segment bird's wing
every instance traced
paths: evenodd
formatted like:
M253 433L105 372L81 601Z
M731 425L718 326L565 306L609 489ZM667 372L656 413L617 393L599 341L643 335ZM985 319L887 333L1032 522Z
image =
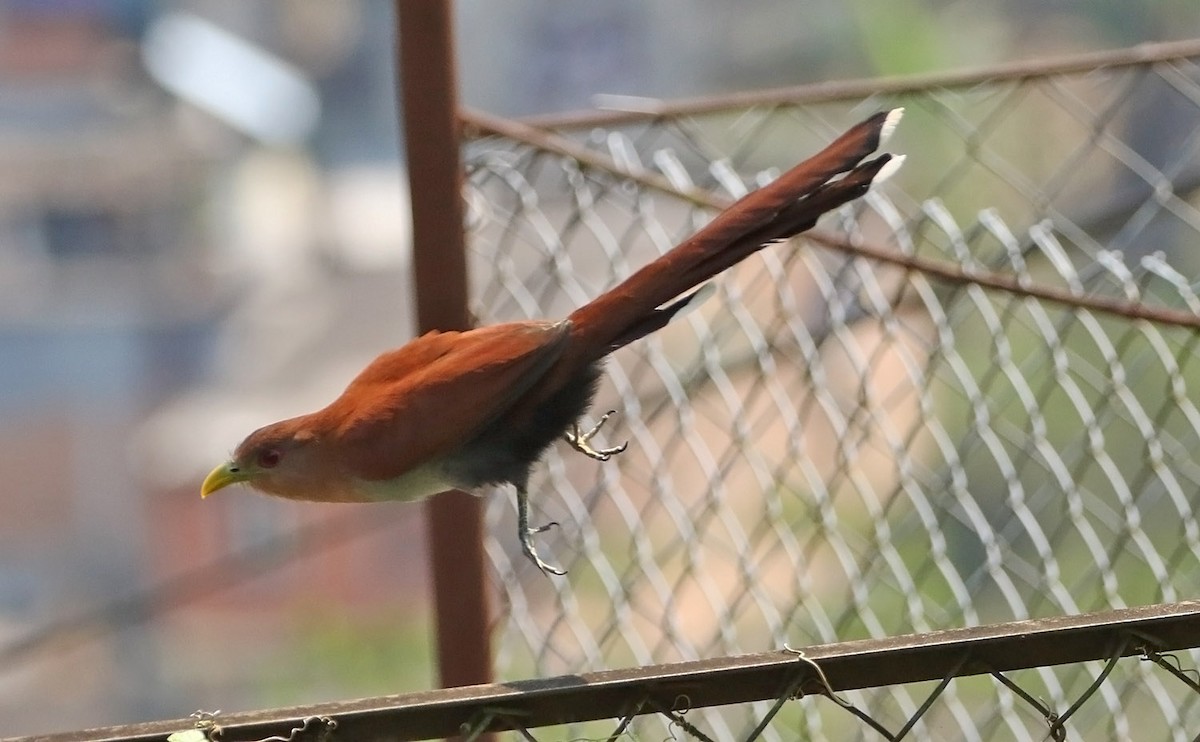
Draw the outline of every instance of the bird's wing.
M430 333L373 361L322 414L328 415L345 461L359 478L375 481L392 479L427 461L435 460L457 449L537 383L561 354L568 337L570 323L522 322L491 326L463 332Z

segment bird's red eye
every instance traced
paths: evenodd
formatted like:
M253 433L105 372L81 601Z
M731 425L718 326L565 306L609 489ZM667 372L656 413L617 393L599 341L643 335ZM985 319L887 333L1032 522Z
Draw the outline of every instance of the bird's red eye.
M279 462L281 458L281 454L276 449L266 449L258 454L257 459L257 464L262 468L269 469L275 467Z

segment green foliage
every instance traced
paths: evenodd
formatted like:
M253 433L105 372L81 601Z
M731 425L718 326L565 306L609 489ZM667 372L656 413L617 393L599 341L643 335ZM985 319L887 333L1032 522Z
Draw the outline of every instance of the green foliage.
M430 626L425 613L407 608L398 608L371 615L351 615L331 610L317 610L300 618L292 632L293 638L264 672L263 693L274 702L295 703L302 694L320 694L312 701L422 691L435 687Z

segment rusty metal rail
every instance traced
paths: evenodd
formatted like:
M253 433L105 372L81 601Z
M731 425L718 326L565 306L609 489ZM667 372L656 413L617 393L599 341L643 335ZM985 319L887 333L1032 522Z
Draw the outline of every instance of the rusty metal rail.
M828 694L892 684L951 679L957 677L1141 655L1154 660L1163 652L1200 647L1200 600L1065 617L1058 617L811 647L799 652L781 651L498 684L491 684L220 716L221 741L259 740L274 734L287 739L311 717L324 717L337 723L325 738L332 740L415 740L606 719L625 720L638 713L671 713L684 698L688 709L775 699L784 700L806 694ZM192 721L176 720L9 740L13 742L163 742L170 734L190 729Z
M976 68L877 78L829 81L810 84L663 101L652 99L629 99L630 107L611 106L603 109L583 110L524 117L521 122L532 127L559 130L617 126L661 118L698 115L741 110L751 107L851 101L929 91L933 89L960 89L982 84L1093 72L1100 70L1150 65L1193 57L1200 53L1200 40L1189 39L1180 41L1149 43L1131 47L1013 62Z

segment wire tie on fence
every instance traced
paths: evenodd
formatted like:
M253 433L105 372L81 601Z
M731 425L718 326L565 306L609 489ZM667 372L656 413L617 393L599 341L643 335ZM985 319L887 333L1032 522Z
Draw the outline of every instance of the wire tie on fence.
M490 711L483 709L480 714L470 720L463 722L459 727L460 736L464 738L465 742L471 742L479 737L487 728L496 715ZM481 720L478 716L482 716Z
M294 742L302 735L318 723L322 724L322 728L316 738L318 742L328 742L338 725L335 719L325 716L311 716L304 719L299 727L294 727L286 737L279 735L273 736L256 741L259 742Z
M1055 742L1063 742L1066 737L1065 727L1062 723L1063 718L1051 708L1050 704L1041 698L1035 698L1022 688L998 671L994 671L990 674L1023 700L1042 714L1044 721L1048 724L1049 730L1047 737Z
M1163 654L1143 646L1141 660L1153 662L1166 670L1186 684L1194 691L1200 694L1200 672L1196 668L1184 669L1179 658L1174 654Z
M220 710L210 712L202 710L197 710L188 716L195 720L193 729L173 733L167 737L167 742L208 742L218 740L222 734L223 730L215 721L216 716L220 714Z
M703 742L716 742L712 738L702 732L695 726L686 720L681 716L675 714L671 714L672 722L672 727L678 727L682 729L691 736ZM671 739L677 739L672 732Z
M692 707L690 697L685 694L678 694L674 700L669 710L668 716L672 721L668 728L672 739L676 739L673 730L676 726L687 730L690 725L685 721L684 716L689 713Z
M1055 713L1051 712L1044 717L1049 726L1048 737L1055 742L1065 742L1066 736L1066 731L1065 727L1060 721L1059 716Z
M196 719L195 724L196 728L218 734L222 733L221 727L216 722L216 718L223 712L219 709L211 712L202 710L198 710L190 714L189 718Z
M691 711L692 707L689 695L683 694L679 694L673 703L671 709L674 712L681 714L685 714Z
M680 728L693 737L704 742L714 742L710 737L702 732L682 716L691 710L690 698L685 694L679 694L669 708L652 699L648 703L655 708L656 712L669 718L671 722L668 728L672 740L677 739L672 730L676 727ZM682 700L683 706L679 706Z
M782 647L784 651L795 655L803 662L813 668L824 691L823 695L827 697L865 723L887 739L893 741L898 738L868 714L860 710L847 700L835 694L822 668L813 660L805 656L803 651L791 647L785 643Z
M667 737L663 738L663 742L678 742L678 738L676 735L675 730L677 726L674 719L672 718L670 723L667 728Z
M796 656L800 662L812 668L820 685L822 694L847 709L852 708L850 702L838 696L833 689L820 665L814 660L806 656L803 650L794 648L785 643L783 647L783 651ZM794 698L801 698L805 695L802 686L798 692L801 694Z
M338 726L337 720L333 718L325 716L317 717L322 721L324 725L319 733L317 737L317 742L329 742Z

